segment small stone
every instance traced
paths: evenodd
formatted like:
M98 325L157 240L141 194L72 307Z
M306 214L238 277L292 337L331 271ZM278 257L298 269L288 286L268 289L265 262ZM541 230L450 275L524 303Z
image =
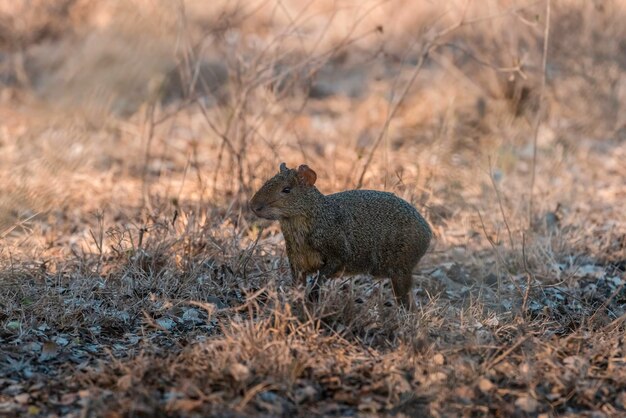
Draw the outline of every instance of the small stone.
M312 386L308 385L303 387L296 390L295 395L295 400L297 404L301 404L301 403L314 400L317 394L316 389Z
M428 381L432 383L435 383L440 382L446 379L447 379L447 375L445 373L441 372L435 372L437 373L430 374L428 377Z
M230 366L229 371L230 374L236 382L243 382L247 380L250 376L250 371L248 367L240 363L235 363Z
M56 344L57 344L62 347L65 347L67 344L68 346L69 341L67 338L60 336L58 336L55 340Z
M191 308L186 310L185 311L182 316L183 321L188 322L199 323L204 321L200 318L199 313L196 309Z
M217 306L218 309L224 309L228 308L228 305L226 304L220 299L216 297L212 296L209 296L206 298L206 302L211 303Z
M435 365L443 365L445 362L444 356L442 354L438 353L434 355L433 360L433 361Z
M19 330L21 326L21 323L18 321L10 321L6 324L6 328L12 331Z
M493 335L491 331L487 329L479 329L475 331L476 340L477 344L482 345L488 345L492 344L494 340Z
M539 405L539 404L534 398L527 396L522 396L516 400L515 405L520 409L525 412L529 413L533 413L538 409Z
M166 330L170 330L175 326L175 322L171 319L166 317L163 317L156 320L157 324Z
M493 390L495 385L488 379L486 378L481 378L478 383L478 386L481 392L486 393L487 393Z

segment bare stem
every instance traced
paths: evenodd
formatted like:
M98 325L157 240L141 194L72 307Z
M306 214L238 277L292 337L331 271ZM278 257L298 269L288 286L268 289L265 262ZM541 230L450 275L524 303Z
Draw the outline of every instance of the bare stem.
M529 229L532 225L534 199L534 189L536 173L537 149L537 145L538 133L543 111L544 94L546 82L547 54L549 38L550 22L551 0L546 0L546 20L544 32L544 38L542 64L542 70L541 85L539 95L539 102L537 111L534 122L533 143L533 156L531 170L530 195L529 200L528 225Z

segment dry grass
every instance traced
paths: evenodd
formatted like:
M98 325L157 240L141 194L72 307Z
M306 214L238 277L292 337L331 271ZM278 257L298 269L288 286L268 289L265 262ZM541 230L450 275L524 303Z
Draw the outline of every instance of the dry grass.
M543 111L538 131L533 208L529 208L533 157L533 126L541 96L542 56L546 3L505 0L487 2L395 0L384 2L204 2L53 0L30 7L20 1L0 5L0 291L0 413L10 416L380 416L621 416L626 414L626 289L626 219L622 205L626 198L626 60L626 9L620 1L552 1ZM317 172L322 193L357 186L393 191L416 205L433 225L437 241L415 275L418 310L410 315L395 308L388 283L363 277L338 279L324 285L319 306L305 304L304 289L292 286L279 225L255 218L245 206L249 196L282 162L310 164Z

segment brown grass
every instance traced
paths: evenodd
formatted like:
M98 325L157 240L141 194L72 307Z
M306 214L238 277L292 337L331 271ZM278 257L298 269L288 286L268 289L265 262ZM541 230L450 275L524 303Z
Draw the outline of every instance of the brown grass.
M0 6L0 285L0 414L55 416L621 416L626 414L625 318L626 220L623 209L626 149L625 7L618 1L594 2L570 0L552 1L544 105L537 136L537 161L533 170L533 129L540 99L546 3L502 0L489 2L393 0L384 2L202 2L53 0L29 8L24 1ZM320 305L305 304L304 289L292 285L279 225L253 217L246 205L249 196L284 160L290 166L306 162L317 171L320 191L329 192L361 186L392 191L414 203L432 224L437 240L415 274L418 310L410 315L395 308L389 284L364 277L338 279L323 285ZM529 206L534 171L534 204Z

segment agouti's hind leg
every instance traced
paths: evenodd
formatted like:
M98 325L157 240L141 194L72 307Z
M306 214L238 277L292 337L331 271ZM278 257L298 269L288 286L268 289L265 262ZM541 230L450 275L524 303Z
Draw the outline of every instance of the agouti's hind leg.
M411 290L412 288L412 277L410 273L409 274L397 275L391 278L392 286L395 298L399 305L403 306L405 309L410 310L413 306L413 298Z

